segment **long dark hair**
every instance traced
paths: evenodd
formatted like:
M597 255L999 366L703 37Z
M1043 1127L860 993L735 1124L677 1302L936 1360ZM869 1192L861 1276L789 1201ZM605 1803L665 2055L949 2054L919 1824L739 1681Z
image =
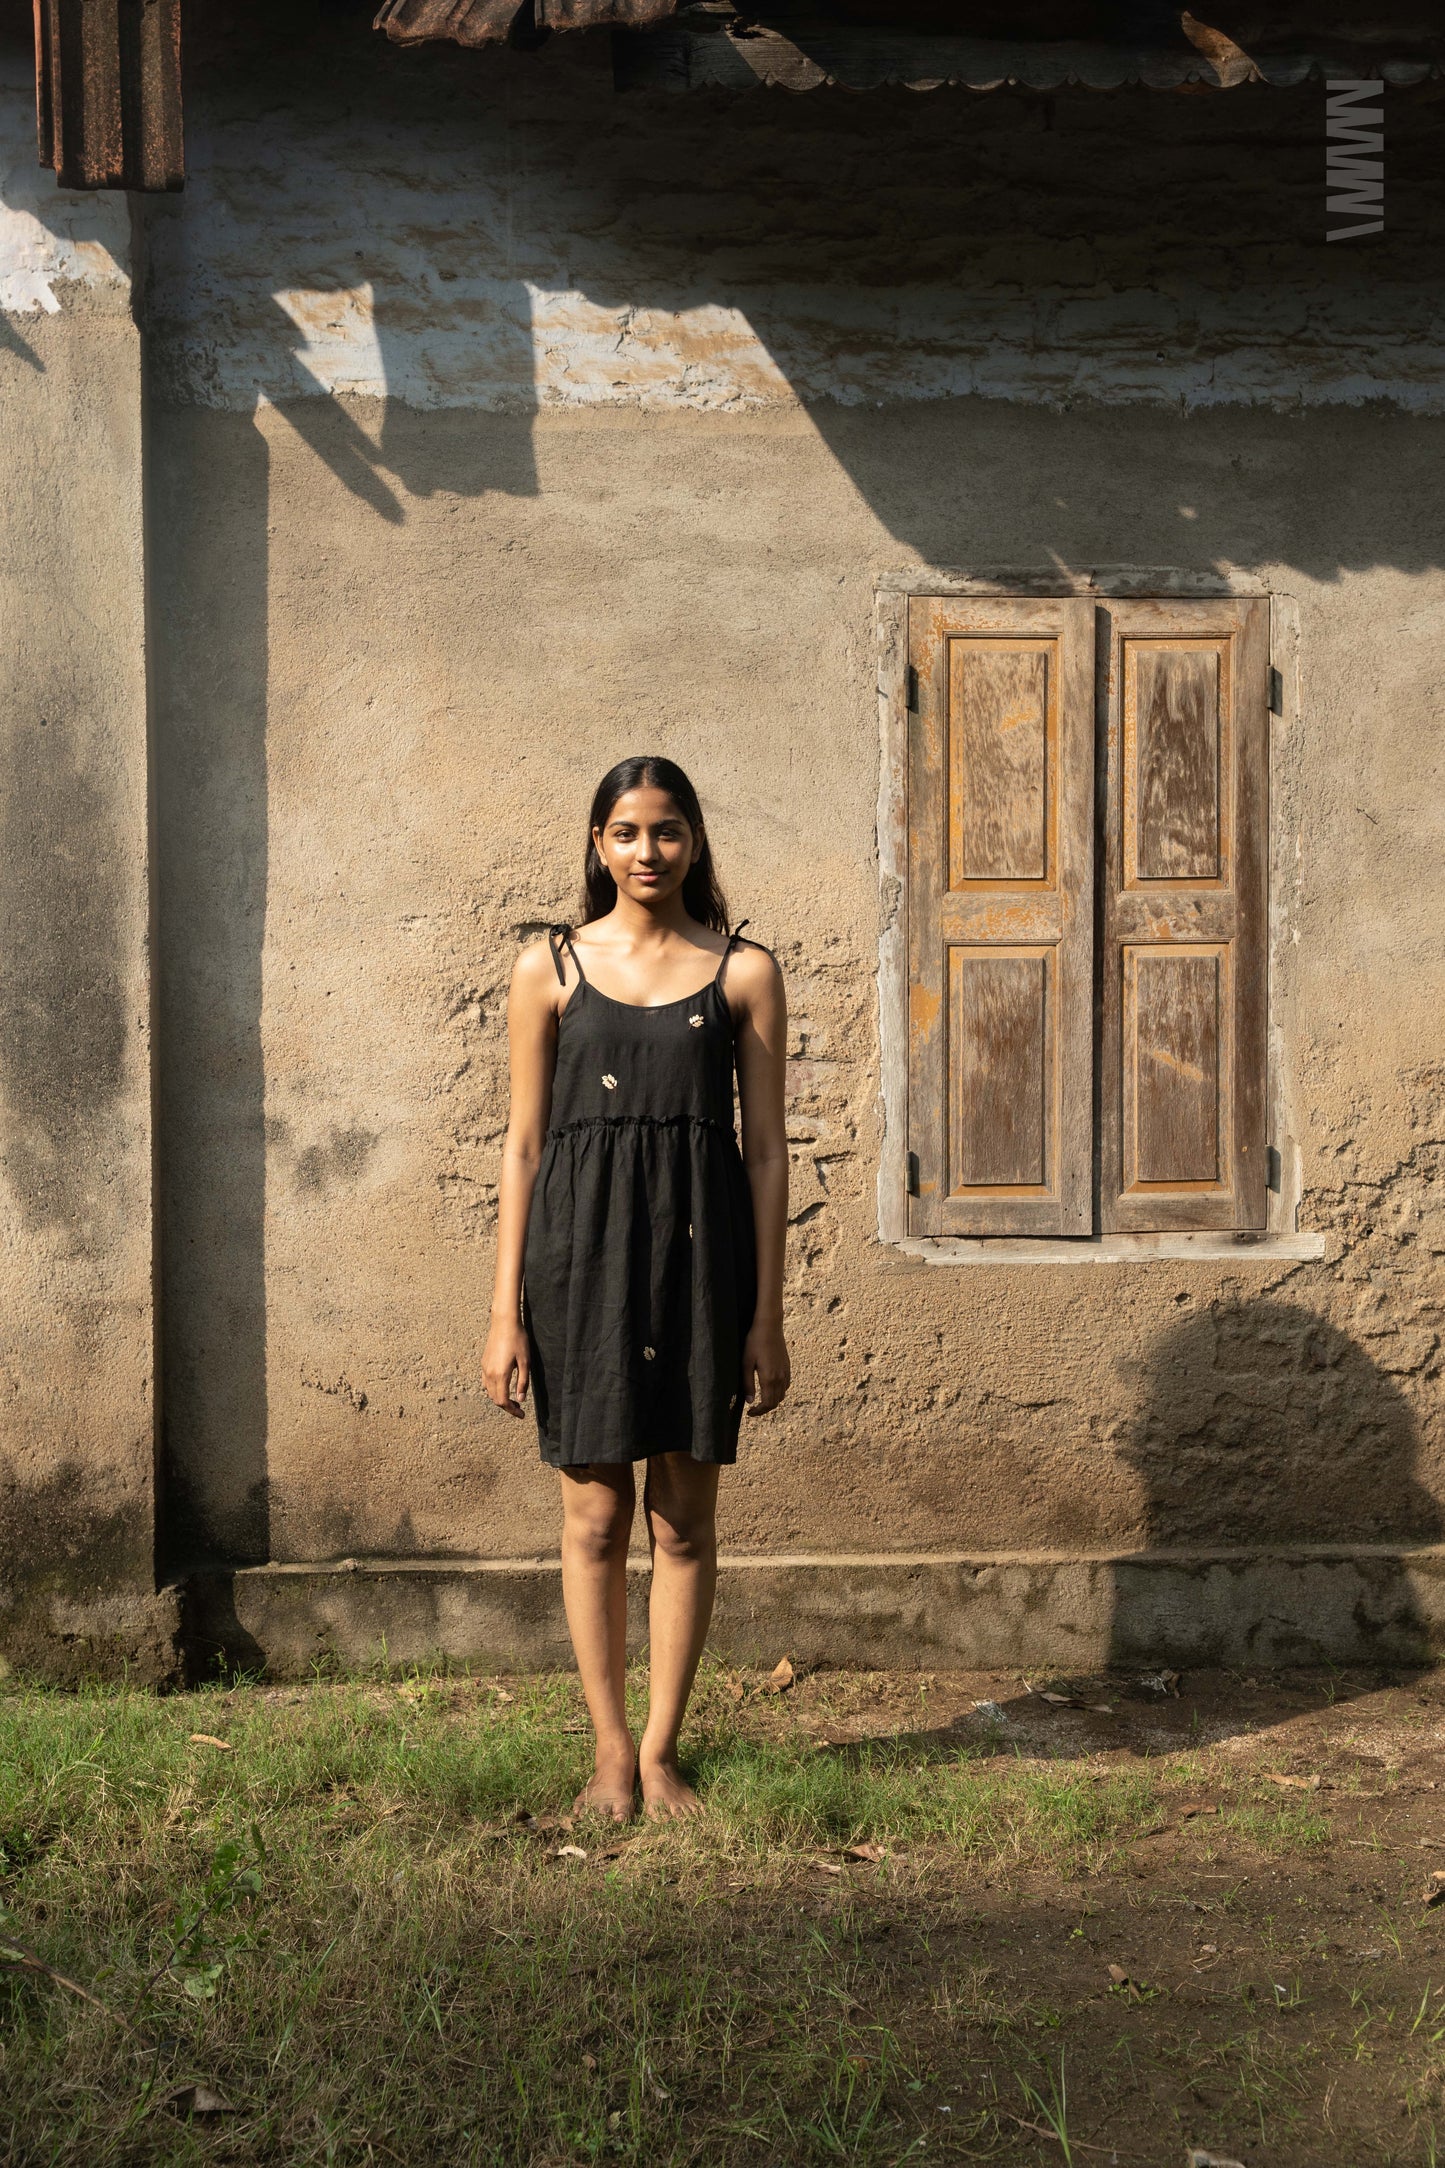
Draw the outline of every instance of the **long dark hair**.
M685 877L682 889L683 904L692 918L717 932L728 933L730 926L727 905L718 880L697 794L688 776L677 764L663 756L632 756L616 764L599 782L590 809L579 924L586 924L608 914L616 904L616 884L596 848L592 833L603 829L619 798L635 789L649 787L664 791L696 836L702 835L701 851Z

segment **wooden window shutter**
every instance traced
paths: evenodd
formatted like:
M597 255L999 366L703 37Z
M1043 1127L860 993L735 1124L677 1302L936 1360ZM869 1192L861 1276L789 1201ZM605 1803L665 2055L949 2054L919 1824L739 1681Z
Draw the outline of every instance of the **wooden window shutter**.
M914 597L909 604L910 688L908 779L910 1233L915 1235L1078 1234L1091 1230L1092 1168L1094 604L1076 599L1013 601Z
M1101 1219L1105 1231L1260 1228L1267 1222L1265 1121L1268 726L1268 603L1262 600L1156 601L1109 603L1105 693L1106 777L1104 825L1101 1086Z

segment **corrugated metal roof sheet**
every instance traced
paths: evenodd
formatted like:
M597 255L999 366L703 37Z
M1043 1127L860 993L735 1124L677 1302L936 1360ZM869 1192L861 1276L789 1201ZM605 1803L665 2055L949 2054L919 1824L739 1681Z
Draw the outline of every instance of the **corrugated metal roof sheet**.
M1043 91L1074 85L1103 90L1135 85L1164 89L1229 88L1252 82L1287 87L1332 76L1373 77L1404 86L1443 72L1445 52L1433 8L1403 4L1395 12L1289 2L1243 18L1237 5L1226 8L1227 29L1137 0L1043 0L1029 9L945 0L842 0L812 19L785 0L743 11L722 0L678 7L678 0L385 0L375 24L396 42L448 41L473 46L503 41L533 42L548 31L610 26L618 31L618 82L680 89L767 84L801 90L831 84L854 88L959 86L981 91L1015 84ZM1121 34L1077 35L1078 28ZM1036 34L1014 34L1024 24Z
M472 47L520 37L530 43L549 31L613 26L638 28L663 21L675 12L677 0L386 0L373 22L394 41L405 45L444 40Z
M1170 90L1235 88L1253 82L1286 89L1314 80L1346 77L1409 85L1443 73L1440 40L1411 39L1369 44L1330 39L1253 52L1184 12L1178 44L1157 41L1045 40L959 36L826 21L759 23L720 5L687 6L658 30L617 37L616 72L619 87L740 88L761 84L800 91L830 85L860 90L894 86L923 89L952 85L982 92L1015 85L1046 92L1073 85L1107 91L1133 85Z
M181 0L153 0L143 9L121 6L118 0L37 0L34 17L39 162L54 169L60 186L72 190L127 189L155 192L180 188L184 175L181 103Z

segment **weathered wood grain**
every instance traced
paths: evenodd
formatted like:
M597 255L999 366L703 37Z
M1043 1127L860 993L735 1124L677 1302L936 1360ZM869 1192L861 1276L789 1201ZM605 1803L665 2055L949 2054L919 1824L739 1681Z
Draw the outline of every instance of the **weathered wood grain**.
M1137 877L1146 879L1213 878L1219 874L1220 711L1219 656L1212 646L1163 648L1143 644L1130 648L1130 682L1126 684L1125 823Z
M1047 773L1050 757L1047 647L1020 648L1008 643L957 640L951 643L950 709L956 725L950 732L950 888L971 880L1044 879L1046 872Z
M1268 611L1266 601L1121 600L1102 607L1109 628L1104 689L1105 774L1100 1102L1101 1226L1107 1232L1263 1228L1267 1222L1265 1113L1267 992Z
M1124 955L1124 1020L1127 1081L1133 1087L1125 1108L1126 1185L1187 1182L1214 1184L1221 1179L1221 1147L1228 1129L1228 1089L1219 1069L1225 960L1216 948L1192 945L1154 949L1130 948Z
M1084 1234L1091 1226L1094 606L1089 600L914 596L909 603L909 658L917 677L918 705L908 724L909 1144L918 1162L918 1194L909 1200L909 1235Z
M1046 1083L1052 1067L1047 992L1052 950L1024 954L954 947L950 949L949 1020L955 1067L950 1102L950 1166L955 1187L970 1189L1039 1189L1048 1176Z

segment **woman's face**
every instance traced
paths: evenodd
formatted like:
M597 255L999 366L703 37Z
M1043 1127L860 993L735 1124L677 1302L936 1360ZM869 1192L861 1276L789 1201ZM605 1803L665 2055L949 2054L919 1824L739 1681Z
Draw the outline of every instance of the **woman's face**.
M680 889L701 848L701 833L695 834L669 794L655 787L639 787L620 796L614 803L602 828L593 830L593 841L620 894L653 905Z

